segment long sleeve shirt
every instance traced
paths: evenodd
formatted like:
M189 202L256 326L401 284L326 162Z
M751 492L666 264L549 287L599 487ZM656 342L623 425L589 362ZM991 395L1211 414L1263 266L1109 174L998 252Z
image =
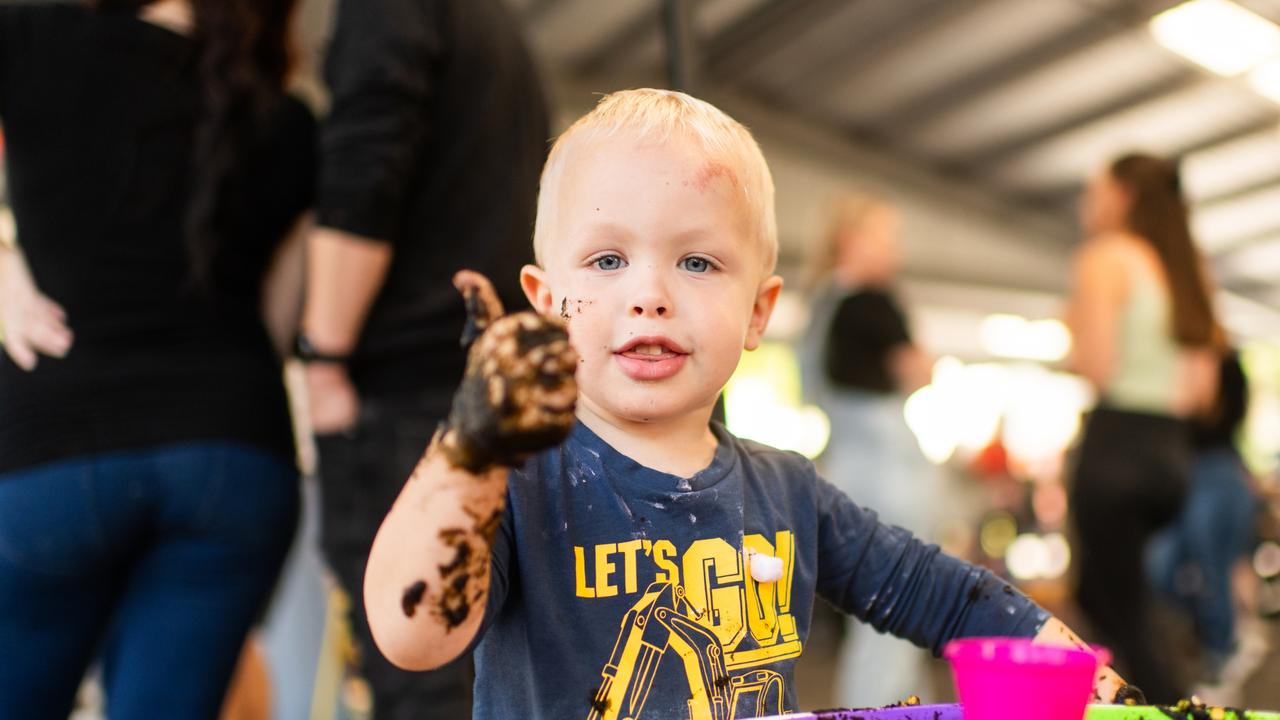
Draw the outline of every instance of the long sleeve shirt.
M817 475L812 464L801 456L737 439L713 423L719 445L711 465L690 479L652 470L623 455L579 423L563 445L539 455L509 477L508 509L495 537L491 562L491 588L477 651L476 718L690 717L692 707L736 707L735 717L753 717L797 710L793 670L807 643L815 598L820 596L879 631L891 633L937 653L952 638L989 635L1034 636L1050 615L990 572L944 554L899 528L887 526ZM781 559L782 573L776 580L758 579L752 569L757 554Z
M519 25L499 0L341 0L325 70L333 104L321 132L322 164L318 208L319 224L393 246L392 265L366 320L348 368L361 394L398 397L456 385L465 361L458 342L465 317L463 303L449 280L459 268L471 268L490 276L509 308L523 303L518 284L519 267L532 260L532 229L538 183L550 136L545 102L534 64L521 37Z

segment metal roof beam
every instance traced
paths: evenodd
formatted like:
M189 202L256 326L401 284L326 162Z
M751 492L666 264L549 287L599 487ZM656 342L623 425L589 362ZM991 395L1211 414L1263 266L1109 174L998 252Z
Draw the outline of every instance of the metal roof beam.
M840 48L838 54L827 61L821 68L801 79L794 85L793 95L797 97L812 96L830 92L832 87L865 66L873 65L876 58L895 46L908 46L918 39L952 23L959 17L974 11L977 7L993 0L970 0L964 3L951 0L917 0L913 2L884 3L886 7L893 6L897 11L864 37L862 42Z
M805 28L815 25L837 11L847 7L851 0L773 0L755 11L738 20L707 42L703 59L703 70L723 84L733 84L761 64L769 61L775 52L796 38Z
M971 101L975 97L1001 86L1013 82L1078 53L1087 48L1132 30L1155 14L1176 4L1180 0L1137 0L1098 10L1095 15L1048 40L1012 56L1001 58L937 91L886 109L880 117L889 119L896 130L908 130Z
M1109 117L1137 106L1169 96L1206 80L1204 75L1192 68L1187 69L1149 85L1108 100L1083 111L1013 137L1004 139L971 153L966 153L961 159L965 164L981 167L993 166L1066 134L1105 120Z

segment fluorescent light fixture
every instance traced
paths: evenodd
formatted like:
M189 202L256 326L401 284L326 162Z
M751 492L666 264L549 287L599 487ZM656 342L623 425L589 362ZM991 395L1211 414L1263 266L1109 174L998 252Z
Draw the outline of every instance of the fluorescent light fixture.
M1156 40L1166 48L1222 76L1237 76L1280 53L1280 26L1228 0L1191 0L1155 16L1150 22L1150 29Z
M1265 97L1280 104L1280 56L1260 65L1250 74L1250 83L1254 90Z
M1067 328L1059 321L1052 319L1030 321L1020 316L1004 314L995 314L985 317L980 326L980 340L984 350L995 357L1053 362L1063 360L1071 348L1071 337Z

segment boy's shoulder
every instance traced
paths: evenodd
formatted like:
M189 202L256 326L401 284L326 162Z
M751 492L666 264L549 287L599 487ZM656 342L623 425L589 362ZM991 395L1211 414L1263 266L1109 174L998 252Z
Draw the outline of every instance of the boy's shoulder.
M796 473L816 475L815 465L810 459L795 451L781 449L753 440L736 436L720 425L722 443L726 437L748 463L764 465L775 468L784 468Z

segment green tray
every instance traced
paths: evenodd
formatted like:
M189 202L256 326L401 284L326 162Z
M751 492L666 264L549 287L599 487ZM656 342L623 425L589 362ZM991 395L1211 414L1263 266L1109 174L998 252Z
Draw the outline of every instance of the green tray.
M1168 714L1156 707L1150 706L1135 706L1091 705L1088 709L1085 720L1170 720L1174 718L1185 717L1176 713ZM1244 713L1244 719L1234 712L1227 712L1224 720L1280 720L1280 713L1248 711Z

